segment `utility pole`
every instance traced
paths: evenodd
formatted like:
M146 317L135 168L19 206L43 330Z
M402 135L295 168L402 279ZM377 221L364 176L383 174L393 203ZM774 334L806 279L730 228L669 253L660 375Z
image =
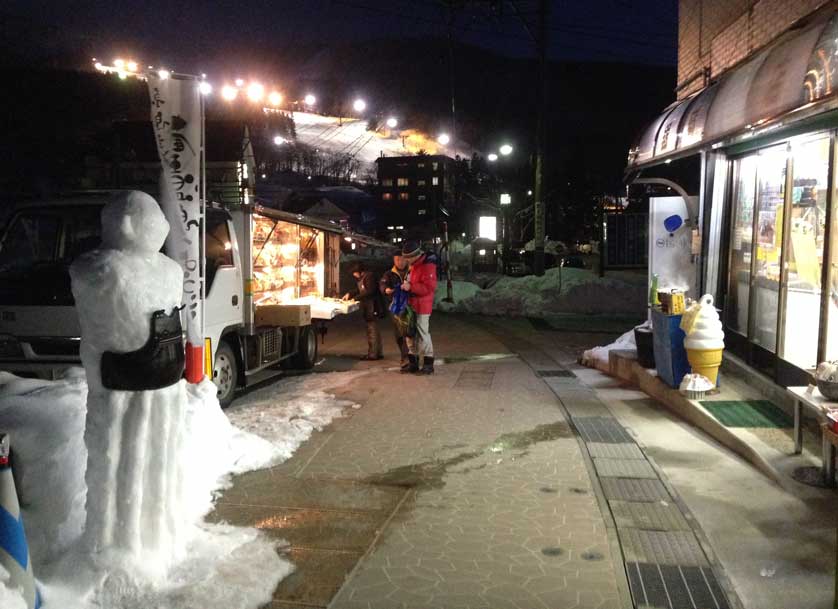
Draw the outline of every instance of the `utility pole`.
M539 29L536 43L539 62L538 109L536 141L534 192L534 273L539 276L544 274L545 258L545 230L546 208L544 198L545 191L544 182L544 152L546 121L547 83L547 42L548 0L539 0Z

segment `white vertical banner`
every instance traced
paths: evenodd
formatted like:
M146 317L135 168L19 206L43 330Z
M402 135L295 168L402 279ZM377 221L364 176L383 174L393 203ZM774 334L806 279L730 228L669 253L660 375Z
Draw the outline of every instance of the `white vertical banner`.
M187 379L197 383L190 376L190 355L198 357L197 365L203 366L202 355L193 350L202 348L203 340L201 240L204 222L202 200L203 107L197 79L172 76L163 79L153 72L147 76L151 105L151 119L162 167L160 183L160 203L171 228L165 247L166 253L181 265L184 273L183 294L187 340Z

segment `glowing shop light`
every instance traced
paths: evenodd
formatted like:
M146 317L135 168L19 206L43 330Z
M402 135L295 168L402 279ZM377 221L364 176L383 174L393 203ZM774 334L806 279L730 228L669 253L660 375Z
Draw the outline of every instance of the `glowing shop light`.
M264 86L257 82L255 82L248 85L246 93L249 100L254 102L258 102L262 100L264 96Z
M244 85L244 80L240 78L238 78L234 80L236 88L237 87L243 87Z
M306 95L304 99L304 103L309 106L312 106L316 104L316 98L312 93L311 95L310 93Z
M494 216L481 216L479 219L479 237L485 239L496 240L497 236L497 218Z
M202 95L208 95L212 93L213 88L211 84L205 81L200 82L198 87L199 91Z
M357 112L363 112L366 108L366 102L362 99L359 98L354 101L353 105L353 109Z
M443 133L439 135L437 139L438 143L444 146L448 145L450 141L450 137L447 133Z
M236 88L229 85L223 85L221 92L222 98L227 101L232 101L236 99L238 92Z
M513 148L510 144L505 144L501 146L499 150L502 155L507 156L513 152Z
M171 74L168 70L164 69L162 69L158 71L158 75L161 80L166 80L170 78Z
M283 97L279 92L273 91L268 95L268 102L273 106L279 106L282 102Z
M118 58L113 61L114 68L115 67L119 69L123 69L125 66L126 61L120 58Z
M126 63L127 70L130 72L136 72L138 69L138 65L136 61L131 60Z
M498 159L498 155L494 153L490 153L487 157L488 161L492 162L496 162Z
M393 117L391 117L387 119L386 123L388 127L392 129L393 128L397 127L398 123L397 119Z
M503 205L507 205L511 204L511 195L508 193L501 193L500 196L500 204Z

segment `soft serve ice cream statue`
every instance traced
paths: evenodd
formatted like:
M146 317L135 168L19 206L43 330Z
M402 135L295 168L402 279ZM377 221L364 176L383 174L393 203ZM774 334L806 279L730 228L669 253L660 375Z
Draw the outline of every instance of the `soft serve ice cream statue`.
M693 373L705 376L716 386L718 371L722 361L722 353L724 349L724 332L717 312L713 304L713 296L706 293L699 301L699 311L696 319L690 331L685 337L684 344L689 362Z

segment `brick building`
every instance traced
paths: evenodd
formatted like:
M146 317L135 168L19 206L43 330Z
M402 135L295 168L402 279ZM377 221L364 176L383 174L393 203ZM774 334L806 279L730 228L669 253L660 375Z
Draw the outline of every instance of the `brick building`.
M626 178L634 195L648 197L650 207L649 242L650 272L660 272L662 282L689 289L693 298L710 292L721 312L727 353L783 386L806 384L819 361L838 359L838 197L836 193L838 116L838 0L680 0L677 100L644 130L629 154Z

